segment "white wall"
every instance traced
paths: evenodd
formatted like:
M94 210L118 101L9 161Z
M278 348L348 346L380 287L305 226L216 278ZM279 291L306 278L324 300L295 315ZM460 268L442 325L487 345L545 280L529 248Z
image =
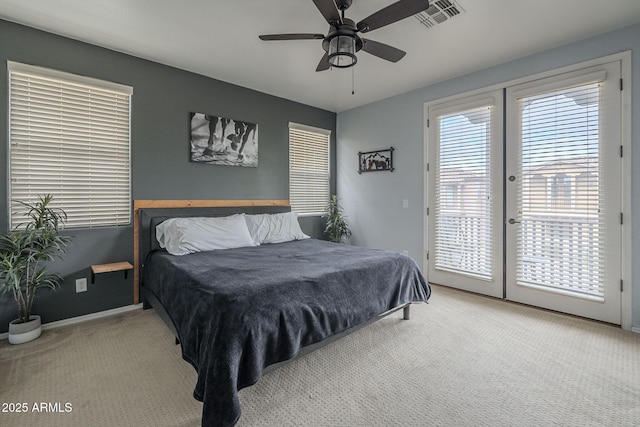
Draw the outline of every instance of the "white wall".
M424 187L423 110L425 102L501 83L542 72L628 50L632 51L632 166L632 209L631 216L634 226L632 237L632 325L640 329L640 190L640 138L640 120L637 115L640 110L640 24L638 24L516 60L337 114L337 192L347 215L353 234L351 242L356 245L399 251L406 250L422 266L424 253L424 228L423 224ZM386 148L394 146L394 172L374 172L358 174L358 152ZM402 208L403 199L409 199L409 209Z

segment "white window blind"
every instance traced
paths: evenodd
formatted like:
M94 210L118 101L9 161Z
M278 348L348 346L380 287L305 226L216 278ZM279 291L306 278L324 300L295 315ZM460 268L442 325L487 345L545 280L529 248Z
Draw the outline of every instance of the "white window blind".
M292 211L305 214L322 214L326 209L329 199L329 145L330 131L297 124L289 123L289 176L290 200Z
M518 206L520 225L517 238L517 251L520 262L517 268L517 281L519 285L560 290L593 297L603 297L603 253L602 216L607 207L603 204L600 167L600 82L596 81L533 94L518 98L522 144L520 164L522 181L518 194Z
M18 201L33 202L41 195L49 193L53 196L52 207L62 207L68 215L66 228L130 225L130 99L133 91L130 87L8 61L10 88L10 218L11 228L24 221L23 212Z
M435 219L435 266L436 270L452 272L485 280L492 279L492 242L491 169L491 105L487 105L437 116L438 136L438 148L435 181L436 190Z

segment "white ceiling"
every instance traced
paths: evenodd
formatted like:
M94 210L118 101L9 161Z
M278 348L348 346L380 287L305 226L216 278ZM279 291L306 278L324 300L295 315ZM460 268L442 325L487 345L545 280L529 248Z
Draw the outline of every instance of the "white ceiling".
M311 0L0 0L0 18L76 39L306 104L338 112L567 43L640 22L640 0L456 0L465 12L431 29L424 28L414 16L366 34L366 38L392 45L408 53L402 60L394 64L362 52L358 52L358 63L351 69L335 69L317 73L315 69L324 52L320 40L266 42L258 39L259 34L288 33L327 33L328 25ZM355 0L345 15L356 22L390 4L394 0ZM355 94L351 95L353 70L355 82Z

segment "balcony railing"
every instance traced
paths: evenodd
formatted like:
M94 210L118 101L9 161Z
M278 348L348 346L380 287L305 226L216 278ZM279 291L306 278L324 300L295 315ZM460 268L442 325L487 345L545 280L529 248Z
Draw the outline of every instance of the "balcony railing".
M569 218L565 216L559 217L545 216L526 216L520 219L517 248L519 262L517 274L517 284L548 287L602 297L602 261L600 227L598 219L579 217Z
M531 215L520 218L517 241L518 262L517 269L517 280L519 285L551 288L595 296L602 296L602 259L600 225L597 218L546 214L544 215ZM438 269L484 278L491 278L491 246L500 242L493 243L489 221L484 217L461 214L440 213L437 223L435 265Z

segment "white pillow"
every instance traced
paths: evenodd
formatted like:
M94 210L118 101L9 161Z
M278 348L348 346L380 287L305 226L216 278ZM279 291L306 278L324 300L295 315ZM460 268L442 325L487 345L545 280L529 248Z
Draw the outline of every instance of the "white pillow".
M286 213L272 214L244 215L250 233L256 245L267 243L278 243L311 238L303 233L298 222L298 218L297 213L291 212Z
M171 255L183 255L196 252L252 246L257 246L250 234L243 213L224 217L207 217L173 218L164 221L156 227L156 236L161 247L166 249Z

